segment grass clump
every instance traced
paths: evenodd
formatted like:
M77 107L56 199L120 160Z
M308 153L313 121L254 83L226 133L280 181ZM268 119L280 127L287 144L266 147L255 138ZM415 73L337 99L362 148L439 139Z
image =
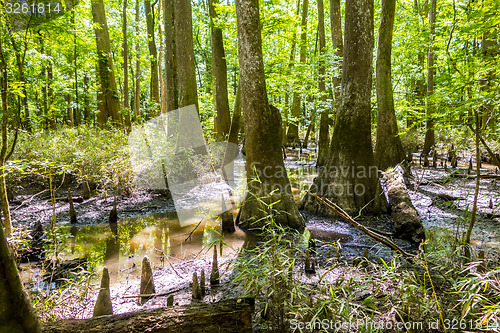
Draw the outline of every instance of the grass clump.
M431 233L427 245L420 248L418 255L411 264L397 254L388 263L381 258L378 263L362 258L355 264L340 261L336 258L326 258L317 265L315 274L304 274L304 256L308 248L308 233L301 234L276 224L273 217L277 212L269 208L270 214L265 217L267 223L254 246L245 248L235 264L236 277L234 281L249 295L257 299L256 324L262 332L389 332L397 331L428 332L491 331L495 324L500 323L500 268L487 269L483 261L465 264L459 242L454 241L451 237L445 240L439 232ZM265 206L265 200L260 201Z
M132 191L133 185L133 176L128 158L127 135L117 129L103 130L86 126L81 126L77 128L65 128L51 131L28 133L20 133L14 154L7 166L8 180L13 183L25 180L35 181L47 185L50 177L62 179L68 177L78 183L87 181L91 188L105 193L111 190L127 193Z

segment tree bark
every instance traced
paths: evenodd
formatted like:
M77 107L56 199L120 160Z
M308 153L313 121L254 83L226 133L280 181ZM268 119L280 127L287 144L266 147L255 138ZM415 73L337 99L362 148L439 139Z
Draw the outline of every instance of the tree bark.
M323 0L317 0L318 12L318 24L319 46L319 51L320 55L319 62L319 68L318 72L319 76L318 81L319 81L320 105L321 113L319 130L318 151L317 166L324 166L326 163L328 158L329 144L329 119L328 114L329 109L326 103L325 69L325 65L323 57L326 51L326 42L324 24L324 11Z
M6 235L3 228L0 228L0 332L19 333L38 333L41 331L39 322L36 316L30 300L28 299L18 272L16 264L10 248L7 242ZM2 52L0 49L0 64L3 60ZM6 143L2 142L2 151L4 151L4 146ZM2 138L4 135L2 127Z
M299 120L301 113L301 96L298 92L294 92L293 95L291 113L292 117L295 118L289 125L287 135L287 144L291 144L295 145L300 143L299 134ZM308 4L308 0L303 0L302 12L301 23L301 34L300 38L301 42L300 47L300 62L305 65L306 61L307 39L307 26Z
M178 306L170 308L164 308L152 309L116 315L95 317L96 318L78 320L70 319L44 324L43 333L140 333L144 332L157 333L174 333L179 332L202 333L248 333L252 332L252 316L254 309L254 300L249 298L240 299L231 299L215 303L195 303L185 306Z
M435 34L436 8L436 0L431 0L431 4L429 14L430 38L430 43L428 51L427 64L428 69L427 74L427 94L426 129L424 145L422 154L427 157L432 147L435 143L435 139L433 115L434 111L434 103L432 100L432 96L434 93L434 50Z
M354 0L346 2L345 35L346 41L343 58L343 69L341 91L341 104L337 113L332 136L332 142L327 166L320 169L319 174L311 186L310 191L333 201L349 214L357 213L362 210L364 214L374 214L387 211L387 203L383 195L378 177L378 170L374 164L371 137L371 108L370 104L372 83L373 20L373 0ZM332 217L333 213L323 206L319 205L310 194L306 194L301 204L305 211Z
M125 113L125 124L128 129L132 128L131 127L130 107L129 94L129 88L128 65L128 48L127 25L127 0L124 0L122 8L122 34L123 42L122 46L123 48L122 52L123 58L123 73L124 77L123 92L123 109Z
M55 130L57 123L57 119L54 104L53 73L53 65L51 60L47 69L48 92L47 93L48 102L49 120L48 120L51 128ZM50 53L46 55L50 56Z
M236 6L241 92L241 103L245 127L247 187L248 191L237 218L237 222L243 229L256 231L262 229L268 222L266 218L271 211L268 205L273 202L272 210L276 210L274 220L277 224L303 230L304 226L304 219L300 214L293 200L290 184L284 165L282 156L281 117L278 109L269 105L266 88L264 69L258 0L236 0Z
M10 237L12 232L12 224L6 186L5 173L4 166L7 152L8 142L8 130L7 128L9 119L8 118L8 100L7 96L8 92L8 79L7 64L5 60L2 44L2 40L0 36L0 94L2 106L2 123L1 134L2 138L0 154L0 197L2 213L2 224L3 228L0 229L5 229L5 233L7 237Z
M135 82L134 101L134 105L135 120L138 124L141 122L140 101L140 83L141 77L140 70L141 72L140 55L140 45L139 38L136 39L135 50L136 63L135 74ZM135 28L136 36L139 36L139 23L140 25L139 15L140 11L139 0L136 0L135 7Z
M198 113L199 111L195 66L192 23L192 10L190 0L174 0L175 23L176 45L176 57L183 60L177 63L179 91L179 107L184 107L195 104Z
M239 83L238 85L235 101L232 121L227 142L228 142L225 151L222 164L221 165L222 175L226 181L230 181L234 179L234 163L228 167L227 166L232 163L239 153L238 138L240 132L241 126L241 91Z
M150 90L151 88L151 98L154 103L153 112L153 116L159 114L160 104L159 83L158 60L158 54L154 34L154 17L153 12L151 8L151 4L150 0L145 0L144 2L146 18L148 39L148 46L150 57L151 79Z
M215 26L218 15L215 8L219 0L208 0L211 20L211 34L212 56L212 69L215 79L215 86L216 106L217 112L215 128L217 129L216 137L220 140L224 140L229 133L231 123L227 87L227 67L223 42L222 29Z
M157 14L161 24L158 24L158 32L160 43L158 55L158 68L159 74L160 106L160 112L162 113L166 112L165 107L166 109L166 96L165 92L164 73L162 66L163 66L162 62L164 55L164 39L161 37L164 36L162 29L162 24L164 25L165 21L163 8L164 4L164 0L160 0L158 4L158 9ZM163 17L163 21L160 20L160 17Z
M282 146L288 146L287 130L288 126L289 102L289 93L288 88L285 92L285 98L284 96L285 102L284 118L282 129L283 127L282 134ZM292 41L288 69L290 74L294 66L295 60L295 53L297 41L296 36L296 24L294 27ZM296 16L298 16L300 12L300 0L297 0Z
M375 151L375 159L376 163L380 169L385 170L389 167L393 167L405 159L405 153L398 132L398 128L394 105L392 81L391 60L392 41L396 4L396 0L382 0L382 6L377 49L376 72L377 117L377 133Z
M121 123L119 115L120 104L118 94L115 78L113 62L110 49L110 41L103 0L92 0L92 10L93 20L95 24L95 30L98 58L100 83L101 87L101 92L104 98L104 104L103 106L111 119L113 125L120 127ZM106 117L105 122L108 121Z
M342 66L343 47L343 43L341 21L341 11L340 0L330 0L330 17L332 40L332 45L336 57L339 61L339 67L338 74L333 76L333 84L335 101L335 105L338 106L340 103L340 91Z
M71 94L67 94L66 96L67 108L67 125L71 127L72 127L75 125L74 121L73 102L72 96Z
M165 0L164 9L164 19L165 41L165 69L166 101L167 105L166 110L167 112L178 108L178 88L177 67L175 34L175 21L174 0Z
M75 11L74 6L71 10L71 22L73 26L73 48L74 80L75 105L73 109L73 117L75 126L79 126L81 123L81 117L79 107L78 79L78 66L77 61L78 57L77 48L77 30L75 22Z
M490 28L489 31L485 32L482 37L481 45L482 61L486 70L484 76L480 81L481 90L487 95L492 93L495 89L495 81L496 71L495 60L498 54L498 46L496 38L497 33L497 29ZM488 124L488 123L494 127L495 123L494 112L495 107L494 103L486 102L480 109L481 113L479 119L481 129Z

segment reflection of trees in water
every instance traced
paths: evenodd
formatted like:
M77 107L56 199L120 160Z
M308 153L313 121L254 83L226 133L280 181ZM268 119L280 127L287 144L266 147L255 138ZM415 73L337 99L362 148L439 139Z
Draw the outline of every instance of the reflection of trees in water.
M70 239L70 242L71 254L74 254L75 252L76 237L78 232L78 228L77 227L73 225L70 230L70 232L72 236Z
M119 237L114 235L106 239L106 244L104 256L104 261L107 261L113 259L119 259L120 244Z

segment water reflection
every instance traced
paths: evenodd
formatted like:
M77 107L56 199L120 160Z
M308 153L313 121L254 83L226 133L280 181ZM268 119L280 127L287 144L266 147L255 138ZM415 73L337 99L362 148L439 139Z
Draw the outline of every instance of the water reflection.
M164 214L152 214L140 217L119 220L115 228L111 229L109 223L105 223L93 226L75 227L68 228L67 232L71 234L60 256L66 260L77 258L84 258L97 267L107 266L113 281L117 283L132 276L138 276L140 263L144 255L148 255L156 268L161 268L165 263L164 257L168 256L169 260L185 261L200 258L210 258L212 253L208 251L209 246L221 238L219 221L204 220L197 224L182 227L178 221L176 213L172 211ZM237 252L243 246L245 235L240 229L233 234L224 236L224 244L222 257Z

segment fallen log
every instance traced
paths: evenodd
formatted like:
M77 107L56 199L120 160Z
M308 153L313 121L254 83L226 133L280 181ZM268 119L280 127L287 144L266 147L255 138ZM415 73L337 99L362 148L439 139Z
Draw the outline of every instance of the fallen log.
M194 303L186 306L152 309L116 315L109 315L86 319L67 319L43 324L42 333L141 333L145 332L154 333L186 332L191 333L217 333L222 332L229 333L252 332L252 316L254 309L254 298L239 298L226 300L214 303Z
M389 199L389 204L391 208L391 215L394 221L394 235L396 237L408 240L418 244L425 239L425 231L420 217L412 203L405 184L404 177L404 169L399 165L394 168L385 172L384 176L386 180L387 191Z

